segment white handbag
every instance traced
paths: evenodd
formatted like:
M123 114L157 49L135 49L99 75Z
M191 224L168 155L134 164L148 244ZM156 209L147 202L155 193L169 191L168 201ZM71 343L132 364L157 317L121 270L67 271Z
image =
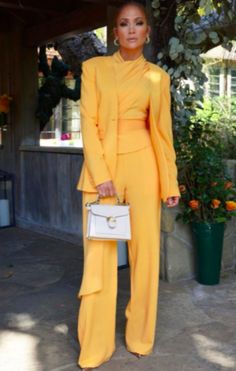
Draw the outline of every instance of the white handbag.
M86 236L88 239L99 240L131 240L130 215L130 205L127 203L121 203L117 195L117 204L100 204L100 197L98 196L96 200L85 205L88 210L87 227L87 231Z

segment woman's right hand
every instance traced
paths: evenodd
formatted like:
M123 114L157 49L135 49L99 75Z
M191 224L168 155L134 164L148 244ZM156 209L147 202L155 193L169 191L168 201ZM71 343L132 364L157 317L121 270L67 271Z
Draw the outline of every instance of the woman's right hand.
M101 184L97 185L97 187L96 187L98 191L99 197L104 197L115 196L116 194L116 190L114 186L112 181L107 181Z

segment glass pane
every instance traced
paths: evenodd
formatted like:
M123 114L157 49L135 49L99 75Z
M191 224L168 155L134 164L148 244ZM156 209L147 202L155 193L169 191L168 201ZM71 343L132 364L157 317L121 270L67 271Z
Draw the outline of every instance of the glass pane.
M233 88L231 85L231 95L234 96L236 95L236 84Z
M208 81L209 91L209 95L212 97L219 96L220 92L220 75L221 71L220 67L209 67L208 69L209 77Z
M231 86L236 86L236 78L232 78L231 81Z
M232 78L236 78L236 69L231 69L231 74Z
M58 106L53 109L53 114L50 119L50 120L45 126L43 130L40 135L40 146L65 146L82 147L82 142L80 128L80 119L79 100L75 101L66 98L62 98ZM68 87L73 89L75 84L75 79L66 79L66 84Z
M213 75L211 74L220 75L220 72L221 68L220 67L216 67L210 66L212 67L208 67L210 68L208 69L210 74Z
M219 83L210 82L210 87L212 87L216 89L219 89Z
M210 82L213 83L218 83L219 85L219 76L213 75L211 75L210 78Z

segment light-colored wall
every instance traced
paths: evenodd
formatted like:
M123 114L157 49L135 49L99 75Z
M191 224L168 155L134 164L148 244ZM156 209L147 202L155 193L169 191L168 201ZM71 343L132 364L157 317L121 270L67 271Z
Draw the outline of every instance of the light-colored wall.
M178 212L178 209L172 210L168 209L163 211L162 216L161 256L161 278L169 282L171 282L188 279L196 277L196 250L192 238L190 226L179 221L174 221ZM227 221L227 226L225 231L224 240L221 272L234 269L236 268L236 220L235 218L228 222Z

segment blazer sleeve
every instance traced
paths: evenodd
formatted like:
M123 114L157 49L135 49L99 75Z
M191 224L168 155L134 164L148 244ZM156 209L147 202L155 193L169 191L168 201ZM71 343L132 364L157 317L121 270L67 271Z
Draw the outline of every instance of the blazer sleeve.
M80 106L81 130L82 134L84 158L86 166L95 185L95 186L112 179L105 161L103 147L98 135L98 104L95 71L95 66L88 60L82 63L81 87Z
M167 163L168 169L167 169L169 181L168 197L175 196L180 196L179 188L177 178L176 154L173 143L172 119L171 114L171 107L170 84L170 76L165 72L162 77L161 92L161 98L159 115L158 122L158 129L160 136L164 153Z

